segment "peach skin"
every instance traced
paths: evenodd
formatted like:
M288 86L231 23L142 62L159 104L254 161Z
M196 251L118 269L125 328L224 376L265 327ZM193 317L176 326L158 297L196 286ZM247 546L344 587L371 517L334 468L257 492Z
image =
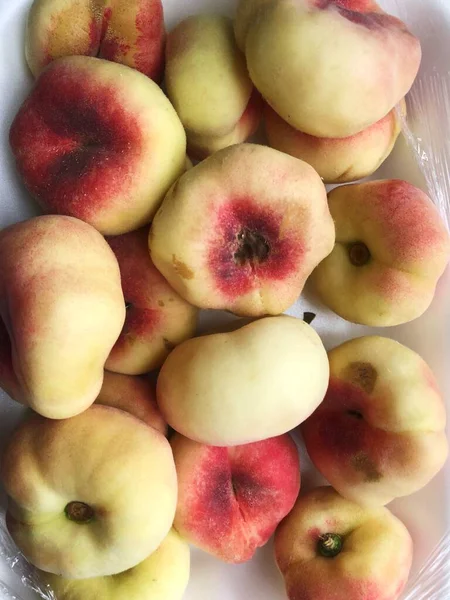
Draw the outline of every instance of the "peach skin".
M94 402L102 385L104 364L121 331L125 316L125 307L120 282L120 272L114 255L103 238L94 228L74 218L62 216L41 216L11 226L0 232L0 262L2 266L0 281L0 384L14 399L27 405L46 417L58 419L70 417L85 410Z
M126 305L126 317L123 330L111 352L106 364L107 370L130 375L144 374L160 367L172 349L178 344L195 335L198 310L178 295L152 263L148 248L148 238L149 228L145 227L136 231L107 239L118 261L121 273L122 286Z
M183 537L196 546L226 562L241 563L250 560L258 547L265 545L279 523L292 509L300 489L300 467L297 447L288 434L255 443L225 448L202 445L177 434L171 439L179 485L178 502L174 526Z
M386 116L410 89L418 71L421 59L420 42L408 30L403 22L381 10L374 0L263 0L240 0L235 25L237 40L246 57L249 74L256 87L271 107L295 129L316 137L335 138L351 136L365 129Z
M450 257L450 240L448 232L436 208L425 193L405 181L397 180L382 180L338 187L329 194L329 206L336 228L336 244L334 250L315 270L310 279L311 285L325 305L348 321L373 326L393 326L408 322L422 315L432 302L438 280L444 271Z
M278 566L285 580L287 596L291 600L398 600L407 582L411 567L413 547L411 536L403 523L386 508L364 509L342 497L330 487L320 487L299 498L293 510L278 528L275 537L275 555Z
M167 435L167 425L158 408L156 401L156 391L155 386L148 378L135 376L122 375L105 371L102 388L94 403L108 406L122 410L131 414L148 425L153 427L165 436Z
M443 466L448 454L448 445L445 432L446 418L445 406L436 381L429 367L419 355L392 339L375 336L352 339L329 352L330 370L330 383L324 401L307 421L301 425L307 450L315 466L341 495L363 506L374 506L387 504L395 498L411 494L425 486Z
M180 23L168 36L166 52L166 69L165 80L168 94L186 130L188 145L188 153L195 158L202 159L216 151L233 144L245 141L257 128L260 121L262 104L259 94L254 93L254 88L246 69L245 58L236 46L231 18L218 15L197 15L189 17Z
M34 75L38 76L49 63L58 58L77 55L95 56L134 68L157 82L161 80L164 68L164 57L165 35L163 7L161 0L34 0L28 16L26 39L26 56L29 67Z
M56 60L50 64L37 80L33 89L15 117L10 132L10 143L20 173L28 190L46 212L71 215L89 223L105 235L118 235L138 228L150 222L169 187L185 169L186 143L183 127L168 99L156 84L140 73L125 66L91 57L76 56Z
M279 116L266 104L264 111L264 118L266 135L270 146L307 162L317 171L325 183L342 183L354 181L373 174L390 154L401 131L401 115L406 113L406 106L403 101L400 106L392 110L382 119L361 132L347 138L320 138L306 134L293 128Z
M324 398L328 383L329 369L326 351L316 331L300 319L283 315L255 320L227 333L216 333L188 340L175 348L163 365L157 381L157 402L164 417L171 427L192 440L215 446L232 446L255 442L283 434L293 429L310 416Z
M270 148L252 144L239 144L217 152L183 175L168 193L152 224L149 241L153 263L179 294L194 305L203 308L225 309L243 316L259 316L282 313L298 299L307 278L315 267L332 250L335 238L334 225L329 213L324 186L316 171L305 163Z
M65 420L53 421L35 415L20 425L7 444L2 460L1 473L4 487L8 495L7 526L13 539L26 558L39 569L67 578L80 579L113 575L135 567L159 547L171 528L176 508L177 490L176 472L169 444L162 434L125 412L110 407L94 405L80 415Z
M190 570L190 554L189 547L176 532L172 529L156 551L142 562L127 571L107 577L99 577L77 580L64 578L50 573L40 572L40 576L52 589L56 594L58 600L181 600L189 580Z

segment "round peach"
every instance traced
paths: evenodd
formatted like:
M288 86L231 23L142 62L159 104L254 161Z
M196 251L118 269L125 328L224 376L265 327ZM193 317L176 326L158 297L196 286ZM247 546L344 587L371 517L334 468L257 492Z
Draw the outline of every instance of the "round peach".
M20 173L27 188L45 210L49 212L74 216L89 223L105 235L118 235L135 229L149 223L168 189L185 168L186 143L183 127L170 103L158 86L144 75L125 66L99 59L81 56L58 59L51 63L41 75L15 118L10 131L10 143Z
M129 413L160 432L164 435L167 435L167 425L160 412L156 402L156 391L155 386L148 378L118 374L105 371L102 388L95 402L97 404L108 406L122 410Z
M395 180L382 180L338 187L329 194L329 207L336 226L336 244L334 250L314 271L310 281L323 303L346 320L372 326L392 326L408 322L420 316L429 306L434 296L436 285L448 262L450 254L450 240L448 232L435 207L425 193L405 181Z
M190 570L190 554L189 547L176 532L172 529L157 550L136 566L124 572L107 577L98 577L74 580L43 572L40 573L41 577L51 588L56 594L58 600L181 600L189 580Z
M9 532L21 551L32 564L45 571L70 578L81 579L116 574L136 566L157 549L171 528L176 508L177 488L176 473L169 443L159 432L127 413L110 407L94 405L82 414L65 420L51 421L37 415L22 423L14 433L5 450L2 462L2 480L9 499L6 519Z
M256 87L274 110L295 129L317 137L336 138L354 135L383 118L408 92L417 74L421 58L420 42L407 29L402 21L383 12L374 0L298 0L291 2L280 0L257 2L253 0L240 0L235 26L239 43L246 56L249 73Z
M160 81L163 75L165 34L163 8L161 0L34 0L28 16L26 40L26 58L32 73L36 76L52 61L58 58L77 55L96 56L134 68L156 81Z
M239 144L218 152L184 174L172 188L152 224L149 241L152 259L155 265L179 294L193 304L202 308L226 309L240 315L255 316L281 313L296 301L308 276L318 263L331 251L334 241L334 226L327 206L324 185L313 168L303 162L264 146L249 144Z
M266 104L264 113L265 129L270 146L304 161L313 166L326 183L343 183L361 179L374 173L389 155L401 130L401 114L397 111L406 109L404 101L402 106L391 111L382 119L361 132L349 137L341 138L321 138L309 135L295 129L282 119Z
M396 498L411 494L425 486L443 466L448 454L448 445L445 432L446 414L444 403L432 372L423 359L410 349L391 339L375 336L352 339L329 352L330 370L330 384L324 401L302 427L306 447L315 466L341 495L364 506L384 505Z
M300 319L283 315L259 319L230 332L207 335L189 340L181 344L171 353L161 369L157 383L157 401L164 417L171 427L192 440L215 446L232 446L259 441L286 433L306 419L317 407L324 397L328 383L329 368L326 352L317 333Z
M73 416L83 411L93 403L101 388L105 362L122 328L125 316L125 309L117 261L104 239L93 227L69 216L39 216L8 227L0 232L0 384L13 399L31 407L35 411L49 418L59 419Z
M209 446L197 443L177 434L171 439L179 485L178 502L174 525L181 535L191 543L226 562L241 563L250 560L258 547L265 545L279 523L291 510L297 498L300 488L300 467L297 447L288 434L255 443L225 448Z
M275 537L275 553L278 566L285 579L286 590L289 600L397 600L405 587L412 563L412 539L404 524L386 508L364 509L338 495L331 487L318 488L299 498L293 510L278 528Z
M118 260L126 306L126 317L123 329L106 362L106 369L116 372L131 375L144 374L160 367L172 349L181 342L193 336L195 332L198 310L178 295L154 266L149 254L148 243L149 228L145 227L133 232L106 239Z
M165 80L168 94L186 130L189 154L197 158L204 158L215 151L235 143L244 141L258 128L261 112L261 102L259 96L253 94L254 89L246 68L244 57L236 46L231 18L218 15L196 15L189 17L180 23L168 36L166 54L166 71Z

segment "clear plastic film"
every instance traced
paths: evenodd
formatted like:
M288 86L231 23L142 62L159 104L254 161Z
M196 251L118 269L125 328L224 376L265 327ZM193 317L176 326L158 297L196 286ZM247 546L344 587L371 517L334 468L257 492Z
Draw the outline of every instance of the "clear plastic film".
M418 179L412 182L426 189L438 208L444 220L450 229L450 15L449 0L379 0L379 4L386 10L400 17L421 40L423 51L423 63L418 77L407 99L408 116L402 120L404 139L399 143L391 158L391 166L382 168L377 177L385 176L409 179L402 167L406 150L409 160L412 154L418 168ZM0 574L0 598L10 600L26 600L39 597L45 600L57 600L51 589L40 580L37 570L30 566L18 550L7 532L4 514L0 514L0 561L5 567ZM442 529L442 539L423 564L413 574L401 600L450 600L450 530L444 531L450 524L450 507L446 524ZM208 2L192 2L192 11L208 8ZM174 19L179 4L174 1L172 10ZM10 571L11 577L4 576L5 568ZM18 581L13 590L11 586L14 579ZM205 600L201 596L191 596L197 600ZM23 591L16 592L21 582ZM410 334L417 335L418 328Z

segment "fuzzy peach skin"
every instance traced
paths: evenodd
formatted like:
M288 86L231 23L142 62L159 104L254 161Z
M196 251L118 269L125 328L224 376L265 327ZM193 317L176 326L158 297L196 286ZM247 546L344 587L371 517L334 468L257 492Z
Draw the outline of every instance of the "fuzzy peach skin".
M189 547L176 532L172 529L157 550L142 562L127 571L110 576L73 580L40 571L41 579L48 584L55 593L58 600L181 600L189 580L190 570L190 554Z
M319 138L296 130L280 117L266 104L264 111L265 130L270 146L281 151L303 160L315 168L325 183L343 183L361 179L374 173L390 154L401 130L401 112L405 112L405 102L400 106L392 110L382 119L361 132L347 138Z
M148 425L153 427L165 436L167 435L167 425L158 408L156 401L156 392L155 385L148 378L135 376L122 375L105 371L102 388L95 402L97 404L108 406L122 410L131 414Z
M226 309L243 316L258 316L281 313L296 301L302 290L306 279L317 264L331 252L335 240L334 225L328 210L323 182L313 168L303 162L264 146L249 144L239 144L218 152L183 175L169 192L151 226L149 244L153 263L179 294L193 304L202 308Z
M246 68L245 58L236 45L232 20L224 16L210 14L190 16L179 24L168 36L166 52L166 66L165 81L168 95L186 129L189 155L202 159L215 151L235 143L244 141L258 128L262 106L259 96L253 93L254 89Z
M317 333L303 321L289 316L262 318L231 332L207 335L184 342L171 353L161 369L157 382L157 401L164 417L171 427L192 440L215 446L231 446L264 440L290 431L307 418L324 398L328 383L329 367L326 352Z
M70 578L79 579L112 575L134 567L157 549L171 528L175 512L177 496L176 472L170 447L163 435L126 412L109 407L94 405L80 415L66 420L52 421L37 415L26 421L15 431L4 452L1 469L2 481L8 496L7 527L18 547L32 564L45 571Z
M235 23L238 43L246 55L248 69L254 84L274 110L294 128L314 136L330 138L352 136L383 118L408 92L417 74L421 58L420 42L407 29L402 21L387 14L372 0L266 0L259 2L252 0L240 0Z
M125 66L91 57L77 56L59 59L51 63L41 75L13 121L10 132L10 143L20 173L28 190L45 211L77 217L91 224L105 235L116 235L128 232L149 223L170 186L185 169L186 142L184 130L171 104L157 85L142 74Z
M171 350L178 344L194 335L196 327L198 310L178 295L155 267L149 255L148 244L149 227L122 235L106 238L118 261L121 273L123 291L127 310L124 327L106 363L106 368L112 371L132 375L143 374L160 367Z
M330 487L320 487L299 498L291 514L280 524L275 536L275 555L278 566L285 580L287 594L290 600L398 600L407 582L412 562L413 542L405 525L386 508L365 509L341 497Z
M420 316L431 304L438 280L444 271L450 256L450 240L448 232L436 208L425 193L405 181L397 180L382 180L338 187L329 194L329 207L336 226L336 244L334 250L315 270L310 279L311 284L325 305L348 321L373 326L392 326L408 322Z
M0 232L0 384L13 398L49 418L67 418L85 410L94 402L102 385L104 364L122 328L125 316L125 308L118 265L113 253L99 233L84 222L66 216L41 216L11 226Z
M220 559L230 563L241 563L250 560L258 547L265 545L282 519L291 511L300 490L300 466L297 448L289 434L254 443L226 448L209 446L195 442L177 434L171 440L179 485L178 501L174 527L189 542Z
M165 35L163 7L161 0L34 0L28 16L26 39L26 58L32 72L36 77L52 61L58 58L76 55L96 56L134 68L158 82L163 78Z
M430 368L418 354L392 339L376 336L369 336L350 340L329 352L330 370L330 384L324 401L301 427L307 450L315 466L341 495L363 506L384 505L396 498L414 493L426 485L444 465L448 454L448 444L445 431L446 421L445 406L436 381Z

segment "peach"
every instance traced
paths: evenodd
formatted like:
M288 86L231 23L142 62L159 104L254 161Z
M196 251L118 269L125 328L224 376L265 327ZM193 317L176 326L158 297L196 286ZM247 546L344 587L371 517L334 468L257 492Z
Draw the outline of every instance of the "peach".
M389 155L401 130L401 113L396 111L404 111L407 105L403 102L401 107L392 110L382 119L361 132L347 138L319 138L296 130L280 117L266 104L264 116L266 134L271 147L303 160L313 166L326 183L343 183L358 180L374 173Z
M209 446L197 443L177 434L171 439L179 485L179 494L174 526L183 537L196 546L227 562L240 563L250 560L258 547L265 545L282 519L291 511L300 490L300 464L296 445L288 434L254 443L226 448Z
M296 301L308 276L315 267L332 249L335 237L333 222L329 213L323 183L313 168L303 162L264 146L249 144L239 144L218 152L183 175L167 195L152 224L149 241L152 259L155 265L180 295L196 306L203 308L225 309L244 316L258 316L281 313Z
M412 562L412 539L404 524L386 508L365 509L341 497L330 486L313 490L298 500L293 510L278 528L275 537L275 553L278 566L285 580L287 594L290 600L398 600L407 582Z
M351 136L372 125L387 115L409 90L417 74L421 58L420 42L407 29L402 21L383 12L374 0L298 0L291 2L280 0L240 0L235 25L238 43L245 54L250 75L256 87L274 110L295 129L316 137L337 138Z
M434 296L436 285L448 262L450 254L450 240L448 232L436 208L424 192L404 181L398 180L384 180L344 186L334 189L329 195L329 207L336 226L336 244L334 250L315 270L310 280L313 287L324 304L345 319L357 323L374 326L392 326L408 322L420 316L429 306Z
M202 159L216 151L233 144L245 141L258 127L261 114L261 101L259 95L254 93L254 88L246 70L245 58L236 46L232 21L227 17L216 15L195 15L183 20L168 36L166 54L166 72L165 79L168 95L186 129L189 155Z
M91 224L105 235L116 235L128 232L149 223L170 186L185 169L186 142L184 130L171 104L157 85L142 74L122 65L90 57L77 56L59 59L51 63L41 75L15 118L10 131L10 143L20 173L27 188L45 211L74 216Z
M131 376L118 374L105 371L103 383L100 393L95 401L96 404L108 406L122 410L131 414L145 423L154 428L164 435L167 435L167 425L162 416L158 408L156 401L156 392L155 385L148 379L144 377Z
M163 435L126 412L105 406L94 405L82 414L65 420L52 421L36 415L20 425L8 443L2 459L2 479L8 498L7 527L13 539L26 558L39 569L68 578L80 579L113 575L134 567L157 549L171 528L176 508L177 490L176 472L170 447Z
M181 600L189 580L190 568L190 554L189 547L176 532L172 529L157 550L136 566L124 572L112 576L74 580L43 572L40 573L42 580L47 583L56 594L57 600Z
M324 401L302 427L306 447L313 463L341 495L364 506L384 505L396 498L411 494L425 486L443 466L448 454L448 445L445 432L446 418L445 406L436 381L429 367L419 355L392 339L375 336L352 339L329 352L330 370L330 384Z
M86 409L94 402L102 385L104 364L123 326L125 310L118 265L113 253L101 235L89 225L74 218L62 216L42 216L5 228L0 235L0 384L17 401L27 405L46 417L60 419L72 416Z
M317 407L324 397L328 384L329 368L326 352L317 333L300 319L283 315L259 319L228 333L218 333L188 340L175 348L162 367L157 382L157 401L164 417L171 427L192 440L215 446L231 446L255 442L286 433L304 421Z
M195 332L198 311L175 292L152 263L148 248L148 226L136 231L106 239L118 260L121 273L123 291L127 310L124 327L106 363L106 368L112 371L131 375L142 374L160 367L171 350L179 343L193 336Z
M37 77L45 66L57 58L76 55L96 56L134 68L156 81L161 81L164 67L164 56L165 34L162 0L34 0L28 16L26 39L26 55L28 64L33 74Z

